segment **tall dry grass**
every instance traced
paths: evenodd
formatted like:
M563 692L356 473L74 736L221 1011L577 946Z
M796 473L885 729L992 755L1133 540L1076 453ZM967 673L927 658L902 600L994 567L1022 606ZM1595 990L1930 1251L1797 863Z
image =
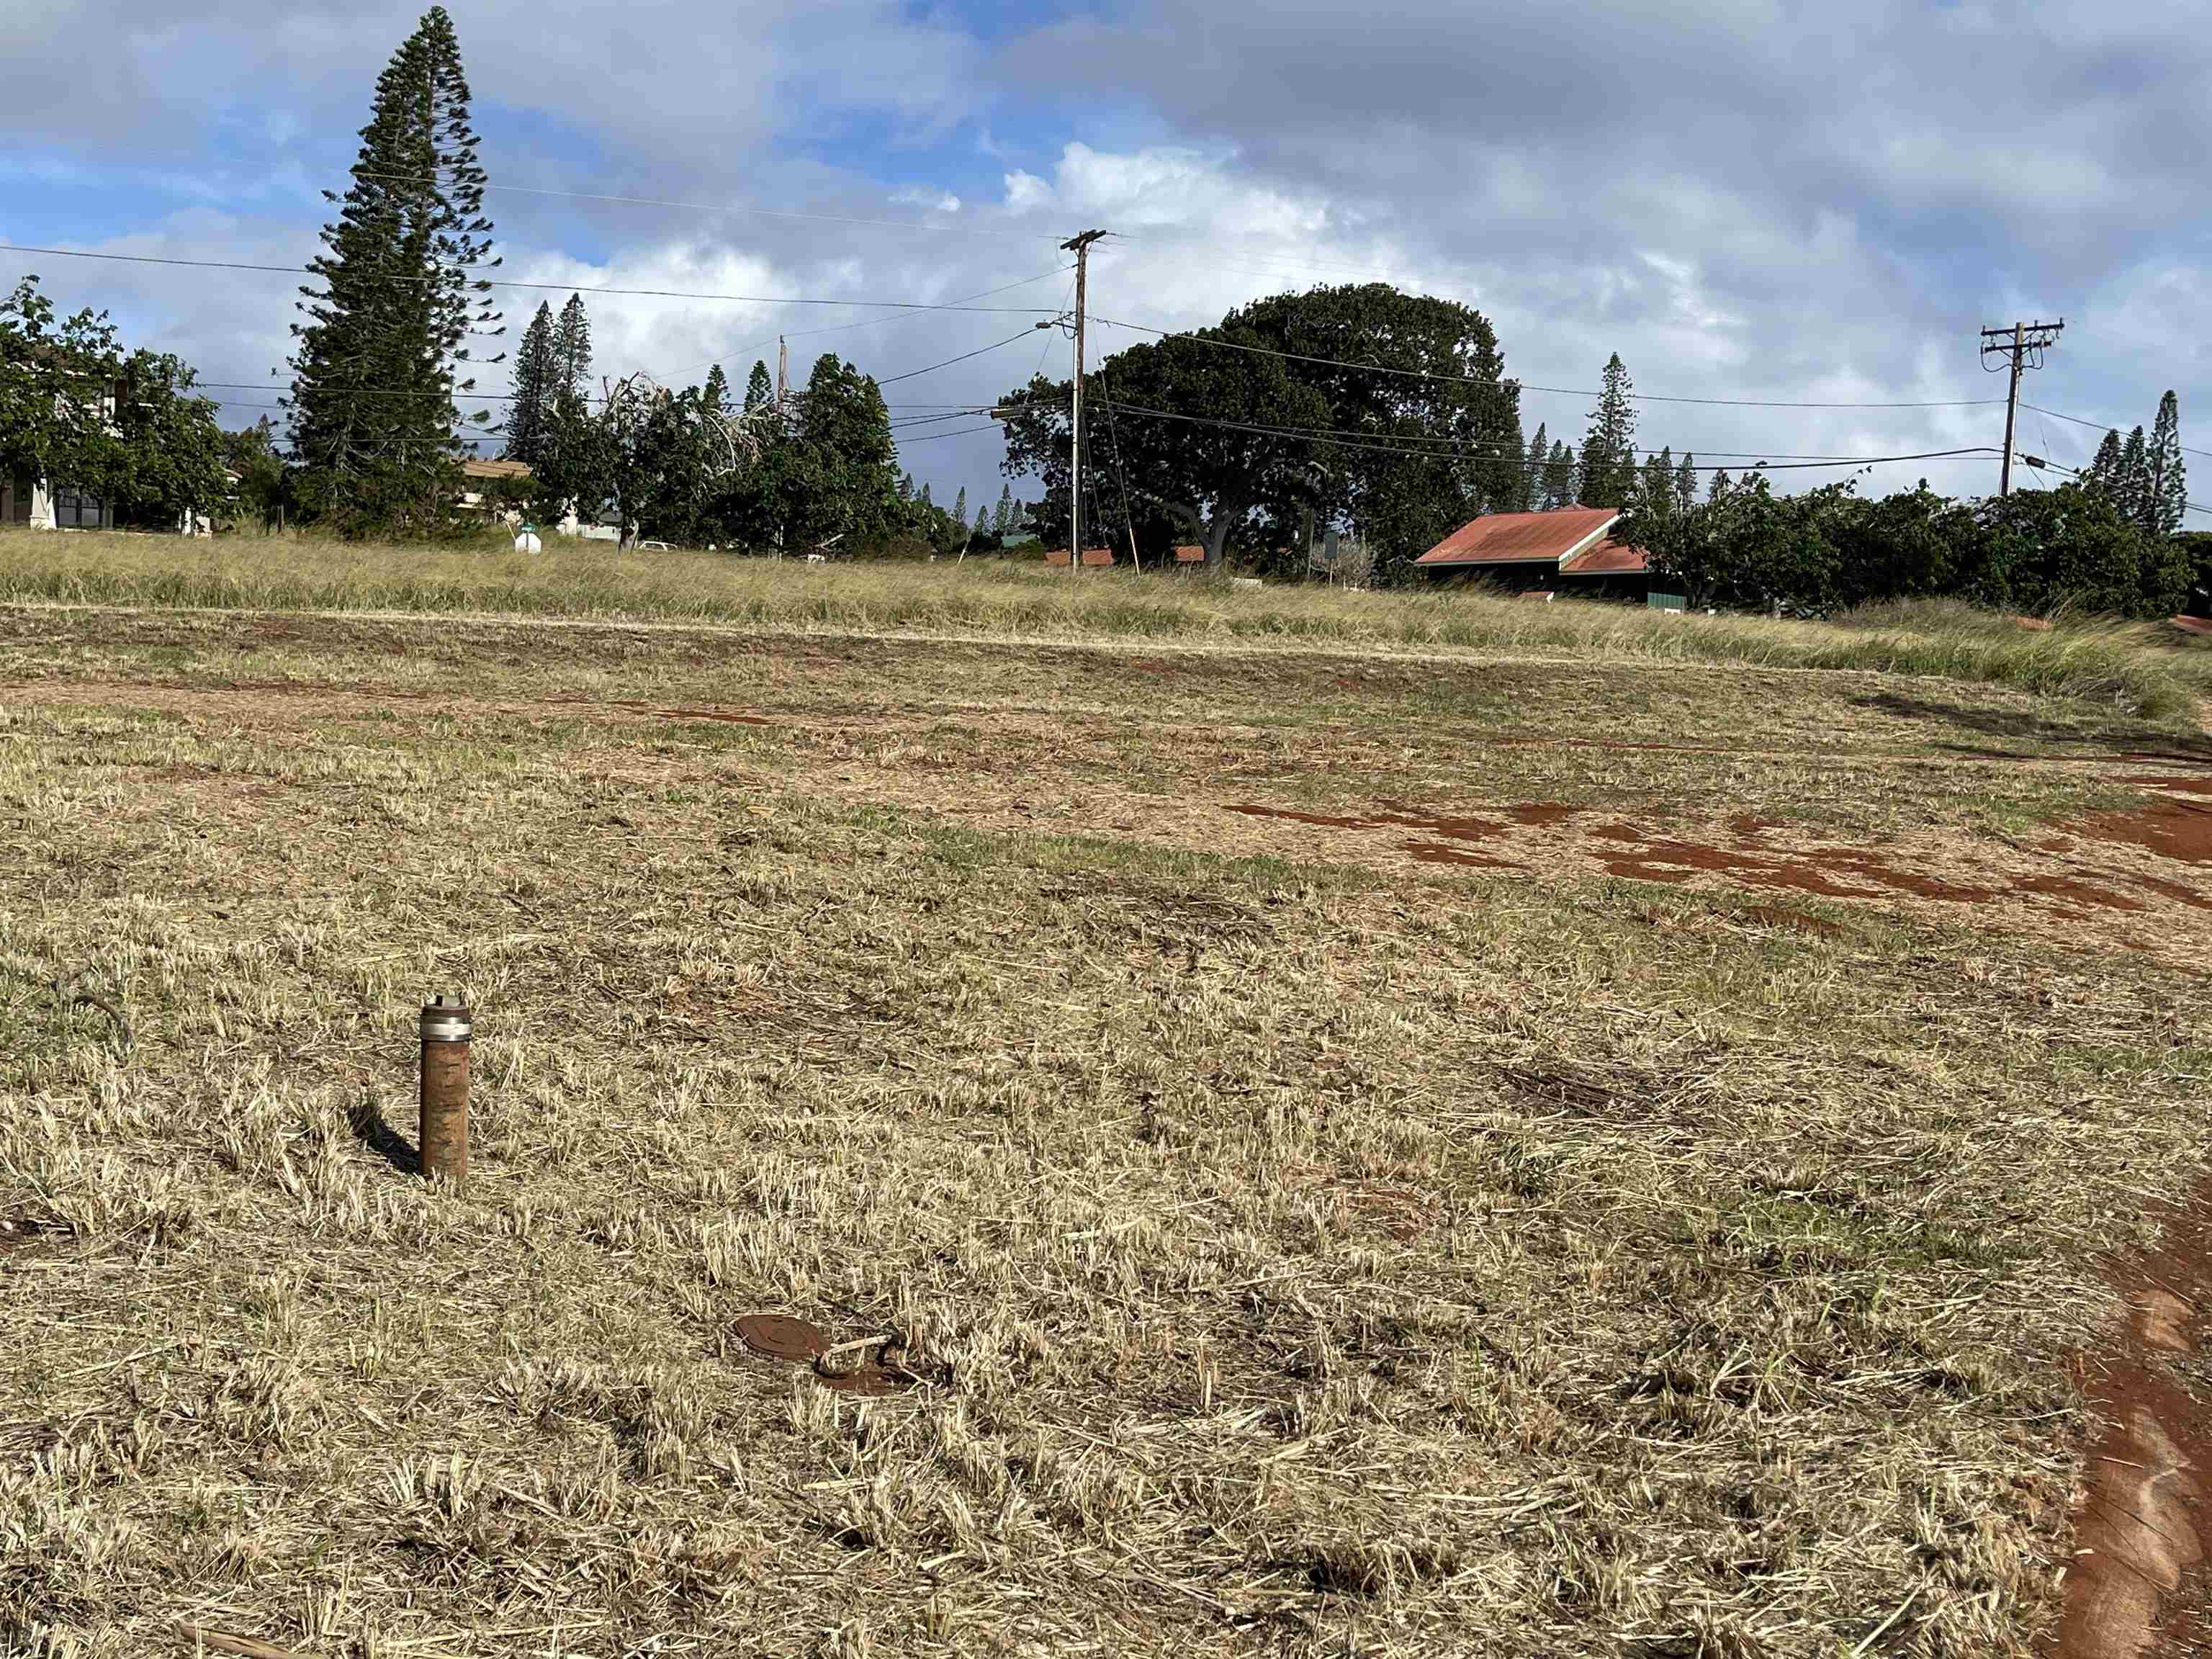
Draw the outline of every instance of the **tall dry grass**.
M2022 631L2008 619L1952 603L1884 607L1835 623L1686 616L1565 599L1546 605L1467 591L1357 593L1317 586L1242 587L1216 580L1120 571L1068 573L1006 560L816 566L704 552L626 552L599 544L557 544L534 556L494 546L353 544L301 538L178 539L23 532L0 533L0 601L260 610L481 613L698 623L806 631L1310 644L1356 649L1443 650L1585 660L1651 660L1880 672L2008 685L2044 695L2090 699L2154 720L2190 715L2212 692L2212 651L2148 623L2063 616L2048 632Z

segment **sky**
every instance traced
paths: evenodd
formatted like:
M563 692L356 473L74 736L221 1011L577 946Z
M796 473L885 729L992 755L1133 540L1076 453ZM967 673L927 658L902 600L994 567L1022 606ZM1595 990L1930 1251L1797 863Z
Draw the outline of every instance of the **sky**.
M1314 0L1105 0L1090 6L878 0L455 1L505 279L552 287L499 292L512 333L572 284L753 296L741 301L586 296L601 374L642 369L681 386L720 361L735 385L787 335L795 380L826 350L880 378L900 422L987 403L1038 371L1069 372L1066 334L1033 326L1069 304L1068 236L1100 228L1089 283L1092 362L1158 330L1200 326L1261 294L1376 279L1471 303L1497 327L1527 428L1579 443L1608 354L1620 354L1639 393L1638 442L1740 470L1759 457L1884 455L2002 443L2004 380L1980 362L1980 329L2063 315L2067 327L2022 398L2092 425L2023 411L2016 448L2082 466L2102 426L2148 424L2164 389L2179 393L2184 442L2212 451L2212 362L2202 329L2208 231L2192 165L2212 141L2212 2L1588 0L1577 6L1406 0L1372 11ZM377 75L419 12L377 0L14 0L0 12L0 243L295 267L316 252L325 189L343 190ZM35 270L59 308L107 307L131 343L181 353L246 424L282 390L298 282L285 276L0 252L0 284ZM939 501L998 496L1003 448L987 418L901 426L902 461ZM1994 457L1876 466L1861 487L1993 493ZM1793 409L1666 399L1952 406ZM901 313L850 301L949 302L975 309ZM1790 488L1851 475L1840 468L1778 474ZM2212 453L2193 492L2212 505Z

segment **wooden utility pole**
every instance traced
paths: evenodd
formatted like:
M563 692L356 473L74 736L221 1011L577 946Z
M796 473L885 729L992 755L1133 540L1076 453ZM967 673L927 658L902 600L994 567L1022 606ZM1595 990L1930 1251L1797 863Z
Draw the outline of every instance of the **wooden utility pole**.
M779 412L783 409L787 381L787 345L784 337L779 334L776 391L776 403Z
M1073 338L1073 371L1071 420L1071 532L1070 567L1072 575L1081 568L1083 551L1081 530L1082 466L1081 421L1085 371L1085 332L1088 247L1107 233L1092 228L1061 244L1062 250L1074 252L1077 258Z
M1982 331L1984 367L1994 373L1995 362L2007 362L2010 372L2000 489L2000 499L2008 496L2010 475L2014 451L2014 435L2021 380L2024 368L2041 367L2045 349L2055 343L2064 325L2063 319L2053 324L2015 322L2009 329L1985 329Z

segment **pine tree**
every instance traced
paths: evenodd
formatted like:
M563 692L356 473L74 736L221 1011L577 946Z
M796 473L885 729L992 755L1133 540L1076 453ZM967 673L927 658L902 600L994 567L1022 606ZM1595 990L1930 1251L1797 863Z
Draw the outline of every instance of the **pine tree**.
M1697 494L1697 477L1693 454L1686 451L1676 471L1674 483L1675 507L1685 513L1695 505Z
M2183 453L2179 441L2178 398L2171 388L2162 396L2147 449L2147 471L2141 521L2146 530L2159 537L2170 537L2180 530L2186 507L2186 482Z
M1710 483L1708 498L1709 502L1717 503L1726 496L1731 487L1731 481L1729 474L1725 469L1717 469Z
M295 355L289 435L302 467L302 502L355 528L428 526L441 516L463 444L454 434L453 393L473 390L474 380L456 378L471 358L467 340L501 332L486 282L471 276L489 250L490 222L482 216L483 173L469 118L470 96L451 20L442 7L432 7L381 73L351 178L337 217L322 230L324 250L307 267L321 290L303 289Z
M1495 461L1486 469L1492 477L1492 507L1494 510L1511 512L1529 511L1533 497L1533 484L1523 465L1525 454L1521 421L1516 402L1509 422L1505 423L1494 447Z
M2122 447L2115 502L2123 516L2139 525L2145 522L2150 480L2148 447L2142 427L2135 427Z
M764 362L757 360L749 377L744 403L744 412L753 414L774 400L773 380Z
M701 406L707 412L717 415L726 414L728 410L728 382L723 369L718 362L712 367L701 394Z
M1618 353L1613 354L1604 369L1598 409L1593 410L1583 449L1580 500L1585 507L1620 507L1624 505L1634 483L1634 440L1636 417L1632 398L1632 383Z
M2107 499L2117 503L2121 485L2122 459L2122 441L2117 430L2108 430L2100 445L2089 466L2082 476L2083 485L2104 495Z
M587 397L591 365L590 322L579 294L573 293L560 313L552 335L556 375L565 387Z
M921 483L918 498L919 505L926 510L933 507L931 496L931 488L927 482Z
M1561 441L1555 441L1546 465L1545 484L1547 500L1556 507L1565 507L1575 501L1577 469L1574 450Z
M966 505L966 489L962 485L957 494L952 514L955 526L963 531L967 528Z
M550 306L542 301L521 338L513 372L513 392L507 424L507 458L534 464L542 450L549 416L549 398L553 389L552 319Z
M1540 422L1528 447L1524 465L1528 482L1531 510L1548 510L1558 505L1551 497L1547 481L1547 465L1549 456L1549 441L1546 425Z
M1002 491L994 516L993 531L994 535L1002 538L1010 534L1013 527L1016 515L1014 504L1012 498L1010 484L1002 485Z

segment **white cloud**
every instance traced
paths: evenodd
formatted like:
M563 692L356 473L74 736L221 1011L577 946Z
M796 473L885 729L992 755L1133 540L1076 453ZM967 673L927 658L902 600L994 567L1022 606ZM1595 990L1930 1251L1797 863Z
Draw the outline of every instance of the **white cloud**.
M923 208L938 214L947 215L957 214L963 207L962 198L951 191L917 186L905 186L894 192L890 198L894 204Z

